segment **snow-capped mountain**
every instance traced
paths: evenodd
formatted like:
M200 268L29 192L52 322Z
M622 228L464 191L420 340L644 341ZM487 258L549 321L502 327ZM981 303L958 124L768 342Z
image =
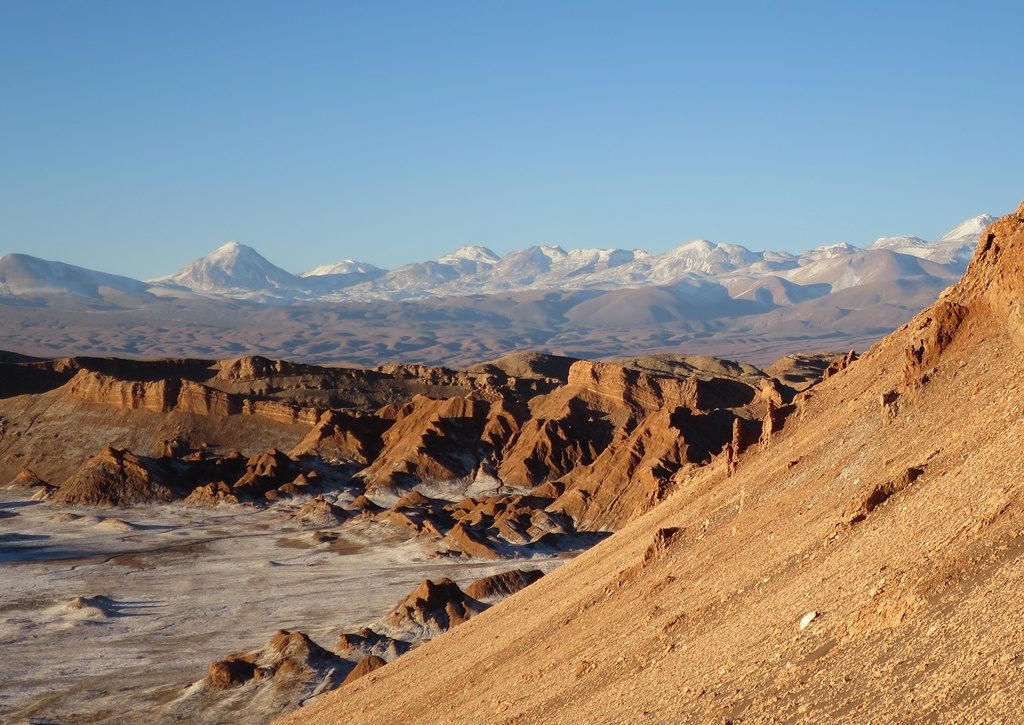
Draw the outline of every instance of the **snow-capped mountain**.
M972 256L979 237L983 230L994 220L989 214L982 214L966 220L953 228L935 242L928 242L918 237L910 236L882 237L875 241L869 248L873 249L885 249L943 264L966 265Z
M994 221L993 217L987 213L970 218L961 223L950 230L938 240L937 244L948 243L955 243L975 245L984 229Z
M350 275L354 274L371 275L386 273L386 270L382 269L371 264L350 259L346 259L337 263L322 265L301 274L300 276L305 278L318 276L339 275Z
M824 257L784 273L782 277L800 285L827 285L832 293L854 287L872 284L893 284L910 279L928 278L952 284L959 275L958 271L948 266L885 249L870 250L855 250L846 254Z
M439 258L437 261L441 263L456 264L463 261L486 265L493 265L499 261L500 257L488 248L481 246L464 246Z
M708 293L706 282L752 300L803 300L861 285L892 283L902 279L927 277L939 285L961 274L981 233L992 218L982 214L960 223L935 243L911 236L882 237L865 250L846 243L826 245L797 254L781 251L752 251L740 245L694 240L657 255L640 249L600 248L565 249L557 245L532 246L500 256L484 246L465 246L431 261L411 263L389 271L351 258L321 266L298 275L274 265L250 247L233 241L190 263L176 273L145 283L19 255L9 255L0 266L0 294L7 297L57 293L97 297L104 293L173 295L186 293L277 303L312 301L334 303L350 301L403 300L544 290L580 290L607 291L648 286L684 286ZM804 291L793 286L812 286Z
M762 255L735 244L718 244L703 240L696 240L679 246L672 250L651 260L651 270L659 278L672 277L683 272L698 272L710 275L714 275L732 272L761 260Z
M211 253L192 262L174 274L153 280L151 284L183 287L196 292L243 298L269 296L294 296L305 289L302 279L272 264L251 247L231 241Z
M927 241L915 236L891 236L889 237L882 237L878 239L870 245L869 249L889 249L894 251L911 250L927 251L925 248L933 246Z
M0 258L0 298L43 298L56 296L82 298L97 301L128 296L148 296L150 286L134 279L100 272L60 262L44 260L26 254L8 254Z

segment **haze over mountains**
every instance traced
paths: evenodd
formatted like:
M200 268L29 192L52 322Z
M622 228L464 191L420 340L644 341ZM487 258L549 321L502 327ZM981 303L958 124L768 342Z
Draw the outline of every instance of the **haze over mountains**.
M738 245L695 240L659 255L635 249L563 249L558 246L535 246L500 256L482 246L464 247L434 260L386 270L353 259L327 264L304 273L286 272L246 245L230 242L172 274L146 282L19 254L0 257L0 345L32 354L229 355L245 352L317 362L378 363L385 359L445 364L467 363L526 348L590 358L685 348L690 352L711 352L765 362L797 350L860 347L886 334L959 278L989 215L978 215L959 224L936 242L908 236L881 238L865 249L839 243L800 253L750 250Z

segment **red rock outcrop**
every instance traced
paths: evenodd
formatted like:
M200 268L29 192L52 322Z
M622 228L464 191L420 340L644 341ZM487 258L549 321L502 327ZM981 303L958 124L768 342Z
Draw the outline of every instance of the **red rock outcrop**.
M82 369L65 385L65 392L69 397L88 402L114 406L128 410L144 409L163 413L173 409L176 404L180 381L167 380L147 381L122 380L96 372Z
M234 359L219 361L217 365L217 379L230 381L249 380L284 375L295 375L305 373L324 373L326 369L313 366L302 365L280 360L273 360L259 356L245 356Z
M316 644L305 633L279 630L263 648L233 655L225 659L211 664L207 680L210 687L217 689L226 689L242 685L251 680L264 681L275 680L275 684L282 685L284 680L289 680L288 685L298 688L325 683L336 687L342 680L342 673L348 669L346 661Z
M1005 325L1018 339L1024 318L1024 310L1021 300L1024 289L1024 202L1015 211L993 222L983 234L977 250L962 281L941 298L966 306L973 314L984 315L995 314L1005 321Z
M465 591L467 595L481 602L489 603L510 596L543 577L543 572L536 569L515 569L510 571L476 580L466 587Z
M386 660L375 655L370 655L360 660L352 670L351 670L342 683L343 686L352 682L380 668L387 664Z
M683 406L672 409L664 408L648 415L630 433L611 444L589 465L577 467L562 479L567 488L548 510L561 511L571 516L580 530L613 530L663 500L668 492L671 478L684 466L706 463L732 439L732 415L725 413L695 413Z
M500 458L508 444L521 429L523 424L530 416L526 405L509 399L509 395L498 399L491 404L481 436L481 440L493 453L496 458Z
M390 510L386 510L377 516L377 519L408 530L418 535L437 538L442 536L442 532L452 524L452 517L445 508L445 501L429 498L416 491L412 491L398 500Z
M482 533L478 533L477 528L465 520L458 520L443 537L442 542L447 549L447 553L464 557L488 560L495 560L503 557L499 550L497 544Z
M530 404L531 417L505 449L497 472L501 480L511 485L531 486L558 479L574 470L591 464L612 444L626 439L640 422L656 411L683 408L696 411L745 405L755 401L756 390L740 381L714 378L702 380L695 375L682 379L652 375L614 364L582 361L573 364L569 371L567 384L548 395L535 398Z
M219 504L237 504L243 501L227 482L219 481L197 486L184 498L183 503L196 506L213 506Z
M172 476L153 459L145 459L128 451L108 447L83 463L76 473L53 494L51 501L57 505L113 506L157 502L168 502L178 497L179 493L171 484Z
M49 493L55 491L57 487L44 480L30 469L26 468L20 471L10 483L8 489L16 489L27 490L40 489Z
M322 411L302 407L288 402L265 400L251 400L241 395L225 392L191 380L175 378L142 381L121 379L83 368L65 385L65 392L70 398L90 403L114 406L123 410L147 410L160 413L176 412L207 416L255 415L280 423L312 425L318 421Z
M466 595L453 580L445 578L436 583L427 579L415 589L384 618L384 623L402 639L429 639L465 621L484 610L486 606Z
M372 515L380 512L384 509L364 495L360 495L344 508L350 511L357 512L360 514L366 513Z
M832 361L825 370L821 379L826 379L845 369L851 364L857 360L859 356L855 351L851 350L843 356Z
M368 464L378 456L383 446L382 434L393 424L391 420L371 415L332 410L323 413L312 430L289 454L293 457L311 455L344 461L353 461L364 465Z
M334 652L350 660L356 660L371 656L376 656L389 662L408 651L410 643L396 639L380 633L369 627L364 627L355 632L342 634L333 648Z
M256 498L264 495L268 492L294 480L299 473L299 469L293 460L281 451L275 449L250 457L246 463L245 473L231 486L236 493Z
M490 407L488 402L471 398L455 398L440 400L417 396L396 411L394 423L383 435L383 450L376 460L359 475L367 484L367 491L400 491L418 482L449 481L468 478L475 473L483 456L481 437Z

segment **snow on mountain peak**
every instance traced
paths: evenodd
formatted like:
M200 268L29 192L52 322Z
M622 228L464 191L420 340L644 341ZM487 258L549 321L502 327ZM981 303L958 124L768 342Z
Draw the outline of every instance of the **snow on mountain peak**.
M381 274L386 271L369 263L359 261L352 259L344 259L336 263L322 265L301 274L302 278L332 275L369 274Z
M896 250L927 245L927 241L915 236L890 236L877 238L868 248L871 249L887 249Z
M968 261L981 232L993 219L984 213L960 223L938 241L930 242L914 236L882 236L864 250L845 242L821 246L813 250L796 253L768 250L757 253L737 244L712 242L706 239L690 240L664 253L652 254L638 249L604 248L565 248L555 244L535 245L500 256L483 245L465 245L431 261L405 265L389 271L352 259L319 266L297 277L271 264L250 247L232 241L155 283L183 287L194 291L250 299L279 300L315 299L333 301L385 299L410 299L449 294L485 294L514 290L541 289L613 289L647 284L668 285L694 276L721 279L756 279L766 275L781 275L795 281L806 267L815 280L835 285L850 283L829 278L860 258L888 258L892 253L907 255L958 268Z
M461 247L439 258L438 261L442 263L450 263L460 261L467 261L485 264L493 264L499 261L500 257L491 250L486 247L477 245L470 245Z
M193 261L174 274L154 280L154 283L175 285L196 291L219 294L228 293L260 293L268 290L295 289L300 285L300 280L290 273L272 264L252 248L231 240L210 254Z
M557 244L553 245L542 245L538 247L541 253L553 260L567 257L568 254L560 245Z
M148 294L148 284L129 278L100 272L60 262L44 260L25 254L8 254L0 257L0 297L39 296L54 294L101 299L110 293L119 293L139 295Z
M718 246L706 239L698 239L683 243L667 253L671 254L685 250L689 252L710 252Z
M230 240L217 249L213 254L213 255L225 253L235 253L244 248L250 250L255 251L255 250L234 240Z
M823 252L830 252L841 253L859 251L857 247L847 242L839 242L837 243L816 247L814 251Z
M982 232L987 226L993 222L993 217L986 213L969 218L950 230L940 238L939 242L951 242L976 243Z

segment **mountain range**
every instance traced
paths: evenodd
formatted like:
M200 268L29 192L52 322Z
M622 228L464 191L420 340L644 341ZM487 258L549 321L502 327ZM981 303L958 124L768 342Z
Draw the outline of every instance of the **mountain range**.
M843 242L796 254L783 251L752 251L742 246L698 240L686 243L660 255L638 249L564 249L557 245L533 246L500 256L483 246L465 246L435 260L408 264L389 271L351 258L297 274L276 266L251 247L232 241L172 274L144 282L17 254L0 257L0 296L25 298L61 294L98 298L114 294L172 294L184 292L265 302L397 300L546 289L573 290L608 290L651 285L672 285L698 293L706 292L708 280L723 286L732 298L761 294L756 291L765 288L773 297L784 290L800 300L864 284L893 264L896 277L946 274L939 266L962 272L984 227L992 220L984 213L959 224L938 240L930 242L914 236L881 237L864 250ZM894 259L890 253L916 258L921 262ZM811 288L794 292L793 285Z
M895 328L962 274L980 233L992 218L983 214L964 221L934 242L910 236L884 237L863 249L842 242L795 254L696 240L657 255L638 249L564 249L556 245L534 246L500 256L482 246L463 247L441 257L388 270L350 259L295 274L277 266L246 245L230 242L172 274L145 282L16 253L0 257L0 345L34 355L85 354L206 356L252 353L317 362L379 363L383 359L438 364L465 364L527 348L591 358L672 350L733 355L761 363L798 350L863 347Z

